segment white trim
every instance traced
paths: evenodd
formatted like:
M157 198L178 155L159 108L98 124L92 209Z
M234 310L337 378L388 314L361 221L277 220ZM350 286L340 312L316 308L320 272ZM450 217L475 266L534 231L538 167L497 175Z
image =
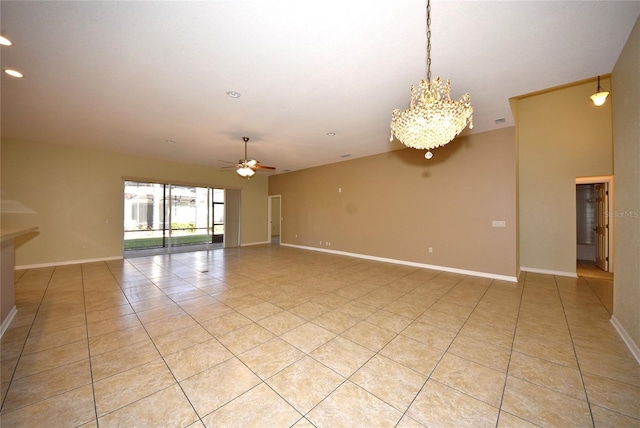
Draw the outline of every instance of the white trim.
M259 245L268 244L271 242L267 241L260 241L262 242L244 243L240 245L241 247L250 246L254 246Z
M115 256L113 257L100 258L90 259L76 260L55 262L39 264L27 265L16 266L15 270L33 269L37 268L52 267L58 266L79 264L88 263L107 261L118 260L122 260L124 256Z
M616 318L615 316L611 316L610 321L633 355L638 363L640 364L640 348L633 340Z
M414 262L368 255L363 254L346 252L314 247L310 247L291 244L282 243L279 245L303 249L322 252L353 257L396 264L435 270L466 275L488 278L516 283L518 279L514 276L509 276L468 270L448 267Z
M13 307L0 327L0 338L1 338L8 328L15 317L16 313L17 315L17 310L16 306L13 306Z
M575 179L576 184L596 184L606 182L612 182L615 176L611 175L607 175L605 176L596 176L580 177L576 177L576 181Z
M534 268L526 267L522 267L521 265L520 269L521 271L544 274L559 276L576 278L578 277L577 273L573 272L568 272L551 270Z

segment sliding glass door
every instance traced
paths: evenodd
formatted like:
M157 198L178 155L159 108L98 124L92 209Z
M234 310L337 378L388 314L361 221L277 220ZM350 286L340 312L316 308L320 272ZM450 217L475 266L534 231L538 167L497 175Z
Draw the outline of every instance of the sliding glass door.
M155 183L124 181L124 250L131 250L158 248L170 248L175 246L196 245L204 245L223 242L225 226L225 189Z

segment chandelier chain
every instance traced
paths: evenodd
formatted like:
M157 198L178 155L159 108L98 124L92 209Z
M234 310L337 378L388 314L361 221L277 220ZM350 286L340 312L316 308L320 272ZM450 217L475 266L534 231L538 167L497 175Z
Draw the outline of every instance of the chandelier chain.
M427 82L431 82L431 11L430 0L427 0L427 10L426 8L427 15L427 26L426 30L427 42Z

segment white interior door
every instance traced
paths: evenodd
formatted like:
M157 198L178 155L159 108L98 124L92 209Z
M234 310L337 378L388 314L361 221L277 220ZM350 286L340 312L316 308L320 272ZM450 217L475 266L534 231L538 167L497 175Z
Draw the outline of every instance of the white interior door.
M607 214L608 212L608 183L595 184L596 200L596 265L601 269L605 271L609 271L609 218Z

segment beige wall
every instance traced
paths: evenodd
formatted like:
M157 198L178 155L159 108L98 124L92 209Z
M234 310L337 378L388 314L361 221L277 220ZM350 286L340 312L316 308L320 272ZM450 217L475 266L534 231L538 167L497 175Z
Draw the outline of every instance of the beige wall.
M515 137L513 128L461 137L443 148L435 150L433 159L425 161L423 151L407 149L269 177L269 195L282 195L282 220L281 239L283 243L312 247L322 247L326 249L514 277L516 273ZM506 220L506 228L492 228L492 220ZM433 247L433 253L428 253L428 247Z
M39 233L29 239L17 239L16 262L17 266L115 257L122 256L123 222L123 176L165 181L189 183L218 187L242 188L241 213L241 238L243 244L267 241L267 177L254 177L248 182L231 171L221 171L215 168L127 156L110 153L43 144L3 140L1 149L2 225L34 225L40 228Z
M596 81L589 81L514 100L517 110L517 125L519 181L519 223L520 267L576 274L576 215L575 198L577 177L613 175L613 159L611 116L611 101L600 107L595 107L589 98L597 86ZM604 78L601 83L604 88L610 88L610 78Z
M614 246L616 261L614 280L614 316L635 343L636 349L640 346L640 192L640 80L640 18L639 18L612 72L613 133L614 137L615 204L614 208L616 224Z

